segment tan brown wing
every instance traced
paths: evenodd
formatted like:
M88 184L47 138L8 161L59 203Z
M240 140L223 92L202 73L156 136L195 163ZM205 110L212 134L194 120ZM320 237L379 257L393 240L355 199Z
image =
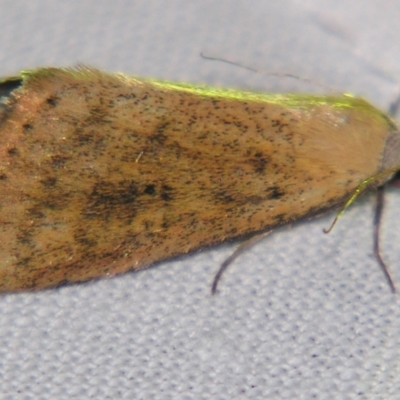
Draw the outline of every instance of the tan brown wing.
M18 89L14 91L1 115L0 174L0 291L35 289L111 275L145 267L157 261L236 237L271 228L307 216L311 216L341 204L361 182L382 169L381 157L393 127L388 118L361 100L342 97L337 99L304 97L302 101L286 100L283 96L240 95L233 91L222 91L128 78L83 68L79 70L44 69L25 74Z

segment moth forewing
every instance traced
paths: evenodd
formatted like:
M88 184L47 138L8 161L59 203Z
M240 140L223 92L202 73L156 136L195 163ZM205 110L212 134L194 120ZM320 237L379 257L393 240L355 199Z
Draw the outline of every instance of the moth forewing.
M0 118L0 131L3 138L0 147L0 291L43 288L117 274L132 269L140 269L159 261L230 239L250 235L341 206L365 179L400 165L399 133L394 121L363 100L349 96L325 96L262 94L148 80L104 73L91 68L82 67L75 69L38 69L4 81L0 85L4 92Z

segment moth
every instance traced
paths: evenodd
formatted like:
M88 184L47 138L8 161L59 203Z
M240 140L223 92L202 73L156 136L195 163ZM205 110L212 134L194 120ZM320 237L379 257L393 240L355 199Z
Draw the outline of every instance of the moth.
M47 288L141 269L157 262L236 238L253 236L301 219L317 216L329 210L344 208L365 190L382 186L400 167L400 135L398 127L391 118L362 99L348 95L330 95L265 94L129 77L122 74L111 74L82 66L70 69L44 68L22 72L17 76L0 80L0 292Z

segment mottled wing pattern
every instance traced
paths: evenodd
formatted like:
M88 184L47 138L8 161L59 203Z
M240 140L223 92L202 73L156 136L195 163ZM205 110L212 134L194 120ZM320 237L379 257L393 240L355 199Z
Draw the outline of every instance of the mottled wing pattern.
M0 111L0 130L2 137L0 148L0 290L36 289L112 275L131 269L139 269L161 260L233 238L254 233L322 212L343 203L362 181L381 169L381 160L373 155L383 150L391 127L386 117L361 100L348 98L311 98L251 95L239 95L235 92L149 81L102 73L93 69L82 68L74 70L44 69L25 74L20 80L6 81L2 85L20 83Z

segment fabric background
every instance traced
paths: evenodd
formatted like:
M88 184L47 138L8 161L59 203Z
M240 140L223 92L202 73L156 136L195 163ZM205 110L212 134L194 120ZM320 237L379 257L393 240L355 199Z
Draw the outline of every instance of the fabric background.
M373 196L365 196L344 215L330 235L323 235L322 229L330 226L334 213L315 220L280 229L237 260L223 277L217 296L210 296L210 285L220 263L231 254L235 246L228 244L142 271L107 280L33 293L4 295L0 297L0 399L268 399L398 399L400 386L400 297L392 295L372 254L372 222ZM247 1L243 0L172 0L165 2L154 0L72 0L67 2L0 0L0 74L4 76L38 66L72 66L83 62L106 70L172 80L265 91L325 91L320 87L291 79L269 77L219 62L202 60L200 52L236 61L266 71L292 73L309 78L338 90L362 95L384 110L397 95L400 79L400 47L397 34L400 17L400 2L371 0L361 2L320 0ZM382 241L384 256L400 289L400 207L400 194L393 190L388 193Z

